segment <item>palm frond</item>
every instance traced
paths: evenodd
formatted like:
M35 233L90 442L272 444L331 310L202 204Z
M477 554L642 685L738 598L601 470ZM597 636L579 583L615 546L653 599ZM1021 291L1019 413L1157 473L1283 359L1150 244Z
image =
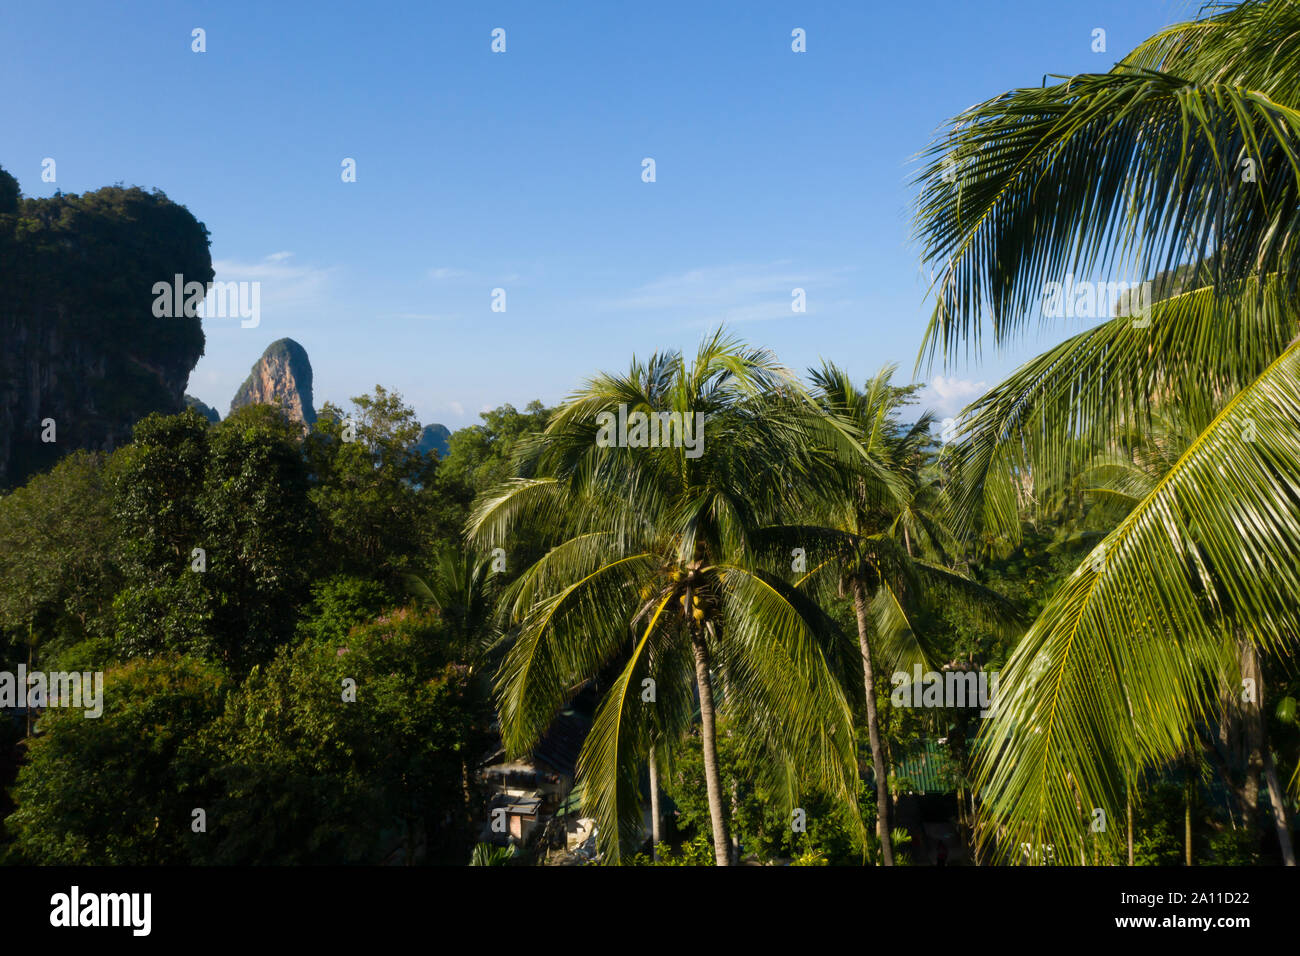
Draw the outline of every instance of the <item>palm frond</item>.
M783 581L736 566L718 566L724 613L716 658L725 675L724 710L743 713L746 726L752 728L764 751L777 754L795 768L795 777L804 783L856 806L857 780L852 711L842 677L854 662L854 647L814 605Z
M640 603L639 589L659 565L650 554L635 554L611 561L533 606L522 621L516 641L505 658L496 681L502 736L509 752L516 756L526 753L544 732L574 687L597 672L625 646L629 625Z
M1292 292L1300 279L1295 248L1300 232L1300 116L1290 104L1229 82L1191 79L1120 64L1111 73L1075 76L1049 86L1012 91L971 108L925 153L931 159L918 180L923 186L917 213L917 233L924 243L924 259L939 269L934 284L936 303L921 355L954 357L959 347L978 350L986 317L996 343L1002 344L1034 318L1051 321L1042 308L1048 283L1064 283L1072 277L1137 283L1190 261L1208 260L1217 296L1225 297L1254 275L1278 273ZM1243 176L1242 163L1252 161L1253 177Z
M687 727L693 712L692 699L688 691L693 664L683 655L673 653L670 614L665 613L674 595L668 594L658 601L618 678L603 697L578 760L577 778L581 787L583 811L595 818L607 864L619 864L624 847L632 844L642 831L640 771L655 736L676 736Z
M945 449L944 460L950 472L954 528L965 536L978 532L1015 543L1019 540L1025 480L1038 489L1060 486L1072 474L1078 474L1116 434L1150 429L1153 411L1162 404L1191 409L1207 402L1219 405L1252 381L1284 350L1296 332L1300 303L1275 275L1265 282L1245 282L1240 298L1220 302L1214 289L1205 285L1154 303L1149 326L1138 326L1128 317L1117 317L1070 338L1021 367L966 409L959 441ZM1214 409L1204 411L1207 422Z
M1090 834L1079 813L1102 807L1113 820L1124 807L1124 783L1140 769L1176 760L1193 744L1195 723L1210 718L1233 633L1247 634L1266 653L1292 645L1300 618L1300 607L1294 599L1300 580L1293 558L1300 540L1300 346L1295 343L1254 382L1232 399L1158 484L1061 587L1014 652L981 737L977 784L1000 849L1010 857L1021 843L1055 845L1057 859L1078 859L1086 838L1114 845L1119 829Z

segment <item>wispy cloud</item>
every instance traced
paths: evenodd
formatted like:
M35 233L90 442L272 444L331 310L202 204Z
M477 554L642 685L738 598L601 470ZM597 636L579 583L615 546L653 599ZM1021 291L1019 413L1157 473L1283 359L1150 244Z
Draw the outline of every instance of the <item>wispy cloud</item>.
M404 312L402 313L393 313L380 318L394 318L404 320L427 321L435 321L437 322L458 320L460 316L447 313L437 314Z
M330 270L292 263L293 253L284 251L271 254L256 262L224 259L214 261L213 266L218 281L258 281L261 285L261 303L263 310L273 306L283 308L308 306L321 302L327 297Z
M759 320L772 320L800 316L792 308L794 289L804 289L806 313L815 313L819 307L845 304L843 300L830 301L827 292L842 279L847 269L811 271L793 267L789 259L775 262L704 267L659 278L638 287L625 296L601 304L607 309L632 311L656 311L674 314L695 322L731 324Z
M978 397L988 390L988 382L936 375L918 394L921 407L931 409L939 418L954 417L972 400Z
M499 283L512 283L520 281L522 277L519 272L499 273L488 271L474 271L457 267L438 267L428 271L427 276L437 282L473 281Z

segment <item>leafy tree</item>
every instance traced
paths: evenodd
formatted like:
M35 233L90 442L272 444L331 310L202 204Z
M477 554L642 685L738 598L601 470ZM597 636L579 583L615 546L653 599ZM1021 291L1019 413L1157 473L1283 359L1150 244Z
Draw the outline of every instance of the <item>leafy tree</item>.
M343 575L338 575L311 586L312 600L311 606L303 615L299 624L300 631L317 639L343 641L352 628L377 617L383 608L392 605L392 597L382 585L369 579Z
M342 643L330 634L283 650L266 668L255 667L204 737L216 757L214 821L206 861L267 863L382 862L398 848L408 863L421 854L431 861L464 863L478 828L470 824L477 807L471 769L488 744L486 698L476 694L465 668L447 655L441 627L435 616L399 610L352 629Z
M765 863L815 856L825 865L861 865L863 858L861 834L874 828L872 803L865 791L865 784L860 784L857 803L849 804L821 794L806 794L798 807L783 809L783 800L762 783L763 773L743 744L743 728L736 728L736 733L720 733L718 751L721 783L731 799L723 805L729 831L735 835L745 854ZM665 787L676 808L676 828L685 835L683 857L690 858L696 841L710 834L710 815L700 736L692 732L675 751ZM706 853L699 862L708 864L707 842L703 844ZM874 854L880 844L873 843L869 851Z
M418 556L428 552L435 541L455 533L439 519L440 495L437 459L414 448L421 429L413 410L402 403L401 396L376 385L373 395L353 397L354 410L349 414L328 402L322 409L315 428L305 441L305 451L313 481L311 496L324 521L327 546L337 569L350 574L378 576L391 586L400 585L400 574L418 567Z
M264 405L239 408L215 428L193 409L171 417L149 416L137 426L136 440L114 460L114 511L124 531L123 564L127 584L114 599L122 656L156 653L163 649L212 656L242 669L249 662L267 659L277 645L292 637L296 607L305 601L307 583L316 562L306 466L299 449L296 429L279 410Z
M485 490L513 476L514 457L524 440L543 431L551 414L539 401L533 400L520 412L509 403L481 413L484 424L470 426L454 432L450 437L448 453L442 464L448 474L463 482L476 492Z
M206 835L194 832L194 808L210 808L209 794L202 789L203 755L189 745L220 713L225 678L208 664L184 657L161 657L150 661L135 661L109 669L104 676L102 716L88 719L78 708L50 708L40 719L40 734L28 742L29 751L11 795L18 808L5 820L22 861L42 865L164 865L190 862Z
M462 659L474 666L484 665L498 648L503 636L496 622L496 600L500 592L499 578L506 576L493 570L493 557L481 557L466 549L447 544L438 552L432 573L426 579L416 575L408 576L407 584L409 593L418 600L436 609L453 637Z
M115 455L110 475L113 514L122 532L121 563L126 583L113 600L120 651L124 658L163 651L211 653L210 613L200 577L190 572L192 549L202 546L202 516L199 508L207 467L210 440L207 420L191 409L175 416L149 415L136 424L134 441Z
M213 430L203 490L198 505L201 516L201 537L195 543L206 551L206 571L197 575L188 567L180 573L202 579L209 600L217 650L224 661L239 662L267 660L276 647L292 638L298 607L307 599L307 586L315 563L316 517L310 503L307 470L297 442L297 429L280 410L265 405L238 409Z
M188 565L191 552L200 533L201 520L198 505L207 466L209 435L208 422L193 410L172 416L151 414L136 424L133 443L115 457L112 479L114 511L123 528L123 566L129 576L138 581L152 581L171 576L182 563Z
M102 631L100 626L107 614L109 599L120 579L115 552L119 535L110 510L105 481L104 456L77 450L64 458L46 474L33 476L25 486L0 498L0 579L6 583L0 590L0 630L25 639L29 624L40 635L53 642L54 649Z
M474 846L469 866L501 866L508 865L514 858L516 854L514 845L503 847L485 843L479 843Z

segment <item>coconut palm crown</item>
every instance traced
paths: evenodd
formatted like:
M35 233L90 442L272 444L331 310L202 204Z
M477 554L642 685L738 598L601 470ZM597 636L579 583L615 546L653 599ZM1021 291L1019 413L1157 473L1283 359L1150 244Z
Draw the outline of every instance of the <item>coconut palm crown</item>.
M577 766L585 811L596 819L605 861L616 862L641 829L641 773L651 746L671 745L691 726L698 711L717 864L732 863L716 755L717 718L724 715L750 752L760 757L771 791L792 807L802 786L816 787L855 806L858 780L850 699L840 678L854 663L854 648L815 603L777 575L759 568L757 540L763 529L788 521L833 479L835 462L858 447L854 429L816 407L795 377L764 350L748 348L719 332L705 340L690 365L676 352L658 354L621 375L599 375L568 399L518 461L518 476L485 494L472 513L468 534L477 547L509 551L513 536L523 527L543 537L548 547L513 582L502 604L517 634L496 680L502 737L512 753L527 752L579 686L611 672ZM666 442L644 447L629 427L626 445L611 441L601 425L621 413L631 422L633 413L679 413L685 421L702 421L702 446Z

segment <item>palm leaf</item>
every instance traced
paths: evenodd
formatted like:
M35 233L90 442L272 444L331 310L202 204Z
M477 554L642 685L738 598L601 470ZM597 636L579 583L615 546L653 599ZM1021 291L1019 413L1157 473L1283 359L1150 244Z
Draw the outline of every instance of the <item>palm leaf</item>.
M1300 227L1300 113L1262 92L1219 81L1200 81L1120 64L1109 74L1075 76L1047 87L1016 90L969 109L926 153L932 159L922 173L916 226L927 261L937 266L936 302L922 354L954 356L959 346L979 348L985 316L999 345L1042 311L1046 282L1064 282L1070 276L1136 283L1191 260L1208 258L1219 296L1255 275L1280 273L1293 291L1300 276L1293 264ZM1253 183L1241 174L1245 158L1258 165Z
M1221 403L1257 377L1284 349L1296 333L1299 300L1287 292L1276 275L1264 283L1246 282L1239 298L1220 303L1213 288L1202 286L1153 304L1149 327L1136 326L1130 317L1117 317L1070 338L1024 365L967 409L959 441L945 450L945 461L952 475L953 524L965 535L976 531L1014 543L1019 540L1025 479L1032 479L1034 488L1057 487L1092 461L1100 448L1122 431L1150 429L1154 402L1190 409L1207 401Z
M990 825L1005 856L1018 854L1018 844L1055 845L1057 859L1078 859L1087 838L1117 848L1119 828L1089 835L1083 822L1095 807L1117 820L1124 805L1124 782L1139 769L1174 761L1194 744L1194 724L1212 717L1232 633L1250 634L1264 652L1290 647L1300 621L1300 607L1293 599L1300 582L1293 559L1300 542L1300 345L1295 343L1253 383L1233 398L1158 484L1062 586L1014 652L981 739L978 784Z

